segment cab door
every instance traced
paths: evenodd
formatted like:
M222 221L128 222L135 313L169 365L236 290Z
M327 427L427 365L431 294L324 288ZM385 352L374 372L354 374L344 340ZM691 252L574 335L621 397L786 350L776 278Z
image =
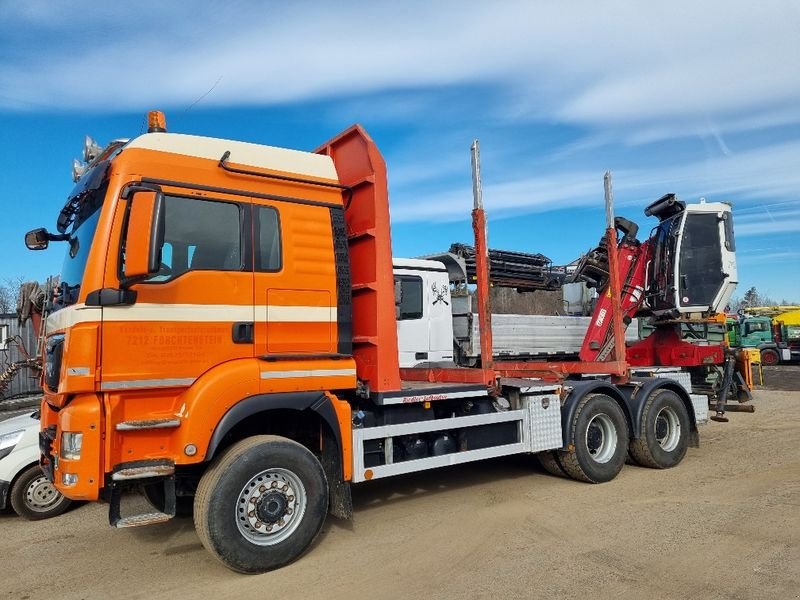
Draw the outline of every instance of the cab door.
M401 272L396 271L394 275L396 294L396 308L397 332L400 367L405 368L412 367L419 363L429 360L430 332L430 311L427 305L427 299L425 280L421 275Z
M248 247L252 231L250 203L239 196L200 194L181 189L165 187L165 238L160 272L131 287L136 294L135 302L130 305L103 307L102 350L102 389L106 391L189 386L206 371L231 359L253 357L252 324L254 320L252 256ZM118 211L119 222L124 224L129 202L120 201ZM118 287L117 276L113 271L106 274L108 287ZM240 324L251 324L251 333L249 338Z
M446 270L440 272L429 272L430 282L427 287L430 300L429 339L429 360L434 362L453 360L453 321L449 280Z

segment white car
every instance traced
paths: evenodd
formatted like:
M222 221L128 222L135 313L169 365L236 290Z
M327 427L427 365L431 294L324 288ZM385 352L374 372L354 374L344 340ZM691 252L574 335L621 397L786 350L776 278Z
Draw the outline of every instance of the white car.
M16 416L0 422L0 509L5 509L9 504L18 515L30 520L39 520L59 515L67 509L71 501L60 494L47 479L39 466L39 432L40 428L39 411Z

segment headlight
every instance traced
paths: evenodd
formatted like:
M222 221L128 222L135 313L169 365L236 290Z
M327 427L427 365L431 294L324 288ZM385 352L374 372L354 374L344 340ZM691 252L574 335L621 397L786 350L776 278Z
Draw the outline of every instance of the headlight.
M81 448L82 444L82 433L78 432L63 432L61 439L61 458L68 460L76 460L80 459Z
M0 459L6 457L13 449L22 437L25 431L26 430L22 429L0 435Z

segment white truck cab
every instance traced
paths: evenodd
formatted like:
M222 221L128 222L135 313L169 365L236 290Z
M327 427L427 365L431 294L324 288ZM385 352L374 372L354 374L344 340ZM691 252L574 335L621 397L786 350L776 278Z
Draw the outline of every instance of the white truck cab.
M399 360L401 369L417 366L423 363L453 362L453 324L452 301L450 293L450 283L447 270L441 262L421 259L407 259L393 258L393 265L396 294L396 308Z

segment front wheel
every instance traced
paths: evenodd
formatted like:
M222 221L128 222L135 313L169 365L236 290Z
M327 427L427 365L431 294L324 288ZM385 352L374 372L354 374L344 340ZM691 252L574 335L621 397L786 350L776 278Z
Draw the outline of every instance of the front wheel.
M591 483L603 483L611 480L621 471L626 459L629 437L627 421L625 415L617 402L612 398L604 394L589 394L580 401L570 424L573 442L571 450L558 452L558 463L563 469L565 473L574 479Z
M19 516L29 520L41 520L62 514L71 505L71 500L62 495L46 477L38 465L32 465L22 472L14 483L10 491L10 500L12 508Z
M313 542L321 530L328 509L328 487L323 469L316 457L305 447L291 440L275 436L254 436L234 444L215 460L203 476L198 486L194 504L194 521L199 538L209 552L228 567L241 573L260 573L286 565L299 557Z
M777 365L780 360L780 356L776 350L767 348L760 351L761 361L762 365L773 366Z

